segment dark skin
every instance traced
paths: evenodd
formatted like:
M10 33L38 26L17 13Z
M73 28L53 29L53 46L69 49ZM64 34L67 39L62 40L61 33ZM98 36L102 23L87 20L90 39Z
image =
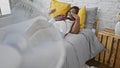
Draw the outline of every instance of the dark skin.
M55 20L59 21L68 19L75 22L73 23L75 24L73 24L71 29L70 32L70 33L74 34L78 34L80 30L80 19L78 15L77 16L77 11L73 8L71 9L70 9L66 16L62 15L57 16L56 15ZM50 13L51 14L55 12L57 10L53 9Z

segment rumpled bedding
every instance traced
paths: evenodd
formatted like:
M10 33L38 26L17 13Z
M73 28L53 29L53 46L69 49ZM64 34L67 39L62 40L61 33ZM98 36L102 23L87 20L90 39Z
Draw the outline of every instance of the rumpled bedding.
M20 56L22 56L22 59L20 63L21 63L19 68L47 68L56 68L56 66L54 66L59 59L60 58L65 61L60 63L62 64L62 68L82 68L82 67L85 63L85 62L93 57L97 54L102 50L104 50L104 48L100 42L97 39L95 35L92 31L93 30L87 29L81 30L79 34L71 34L69 33L66 37L62 38L63 40L62 44L57 43L61 38L62 37L58 35L61 33L53 29L54 28L50 23L49 25L46 21L42 20L38 20L38 17L34 23L33 22L29 25L23 28L27 29L25 31L22 27L20 30L21 32L19 33L16 28L18 27L15 27L19 25L19 24L14 27L15 30L12 30L14 28L12 26L7 29L12 28L11 30L4 29L7 30L4 32L8 34L6 34L2 37L7 39L5 39L3 39L4 44L7 44L13 47L18 53L19 51ZM63 48L61 46L64 46L65 49L65 53L63 54L60 51L58 47L59 47ZM47 62L46 58L48 58L49 61L50 59L50 63L43 63L43 61ZM62 57L58 57L60 56L61 53L63 55ZM22 34L24 34L24 38L26 39L21 38L23 37ZM45 49L46 46L49 50ZM12 33L10 34L8 33L12 31ZM18 39L16 43L15 39ZM17 38L12 38L12 37L16 36L15 37ZM22 40L23 42L23 44L21 44ZM51 44L53 46L50 48ZM64 60L63 56L65 57L65 59ZM49 66L49 65L53 65L50 67ZM52 27L52 29L48 27ZM54 61L53 64L52 63L52 61ZM60 66L57 68L61 68ZM25 24L26 22L22 23ZM15 42L15 45L11 45L14 44ZM7 38L11 38L11 39L9 39ZM46 53L49 52L48 54ZM13 39L13 41L11 40ZM20 40L21 42L19 42ZM41 49L42 47L42 51ZM45 54L44 52L45 50ZM60 54L58 54L59 52ZM53 43L50 43L51 42ZM21 46L22 45L24 46ZM62 50L63 51L64 49ZM51 55L53 56L50 56Z
M71 34L69 33L64 39L64 44L66 51L66 59L64 63L63 68L82 68L83 65L84 67L85 62L92 58L96 56L100 51L105 50L103 46L98 40L94 33L93 33L91 29L85 29L81 30L79 34Z
M1 46L3 46L5 48L3 49L1 49L0 54L1 55L0 60L3 59L1 60L9 59L9 62L7 64L6 61L0 61L0 68L61 68L62 65L64 60L65 52L62 42L62 39L58 32L53 28L48 26L50 25L44 20L39 17L38 17L31 20L20 23L5 27L0 29L0 33L1 32L4 34L0 34L0 36L3 36L1 40L0 39L1 43L0 47ZM10 48L12 50L10 51L6 51L4 50L6 48ZM11 60L10 59L13 59L15 56L15 59L13 60ZM5 56L8 55L9 55L10 53L10 56ZM15 50L15 54L14 54L13 50L14 52ZM11 53L12 51L13 53ZM5 53L7 54L4 54ZM14 65L15 64L17 65Z

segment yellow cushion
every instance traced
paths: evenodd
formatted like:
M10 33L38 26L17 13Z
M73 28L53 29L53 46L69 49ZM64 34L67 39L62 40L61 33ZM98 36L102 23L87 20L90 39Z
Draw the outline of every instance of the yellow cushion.
M86 17L86 6L83 7L79 10L78 15L80 18L80 28L83 29L84 29L85 25Z
M56 9L55 13L52 13L50 16L53 18L59 15L66 15L67 11L70 9L71 5L67 3L59 2L55 0L52 0L50 10Z

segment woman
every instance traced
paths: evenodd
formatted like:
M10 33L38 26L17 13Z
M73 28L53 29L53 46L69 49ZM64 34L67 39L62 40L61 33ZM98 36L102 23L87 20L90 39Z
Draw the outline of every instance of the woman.
M80 19L78 15L77 16L79 9L79 8L75 6L73 6L73 8L72 6L68 12L67 12L66 16L60 15L55 17L55 20L58 21L54 23L56 27L57 25L57 29L59 27L61 28L59 28L61 32L63 32L66 36L67 33L78 34L80 29ZM50 14L54 13L56 10L55 9L51 11ZM64 24L65 24L65 25L64 26ZM66 29L65 30L65 28L66 28Z

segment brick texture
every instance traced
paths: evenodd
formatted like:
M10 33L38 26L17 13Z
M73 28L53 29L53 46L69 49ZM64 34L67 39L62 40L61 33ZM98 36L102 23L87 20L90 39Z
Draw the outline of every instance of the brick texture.
M80 7L86 5L88 7L98 7L98 18L100 21L100 30L103 30L101 29L108 27L106 28L110 28L114 29L117 22L118 21L116 17L117 12L120 11L120 1L118 0L58 0L61 1L71 3L73 5L79 6Z

